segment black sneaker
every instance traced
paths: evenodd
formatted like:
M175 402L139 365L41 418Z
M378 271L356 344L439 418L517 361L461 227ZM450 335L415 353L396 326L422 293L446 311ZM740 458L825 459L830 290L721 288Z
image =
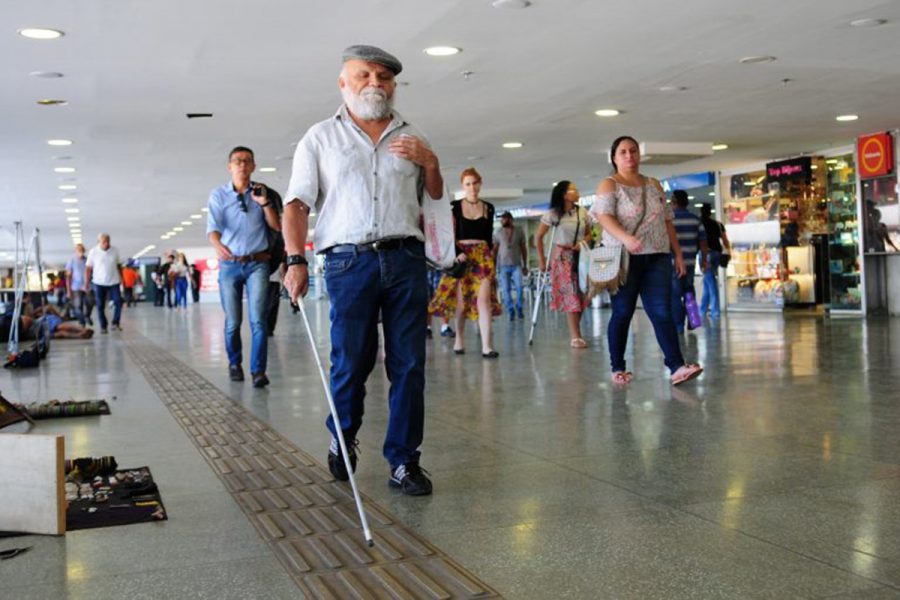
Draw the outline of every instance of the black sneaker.
M340 481L348 481L349 477L344 460L339 449L337 453L333 452L329 449L327 460L329 470L334 477ZM356 469L357 461L358 440L354 440L348 444L348 450L351 466L354 473Z
M262 388L266 386L270 383L265 373L256 373L252 375L252 384L254 388Z
M441 337L450 338L455 338L456 335L454 331L451 327L445 327L447 328L442 328L440 334Z
M244 381L244 375L242 369L240 365L229 365L229 380L236 382L240 382Z
M432 482L427 476L427 472L419 466L418 462L409 462L394 469L390 476L389 483L391 486L400 488L405 495L416 496L430 495L432 492Z

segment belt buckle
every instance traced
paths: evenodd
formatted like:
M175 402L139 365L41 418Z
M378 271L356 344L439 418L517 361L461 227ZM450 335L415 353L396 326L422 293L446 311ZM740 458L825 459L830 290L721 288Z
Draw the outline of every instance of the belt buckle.
M379 251L383 249L384 245L388 240L377 240L372 243L372 247L375 251Z

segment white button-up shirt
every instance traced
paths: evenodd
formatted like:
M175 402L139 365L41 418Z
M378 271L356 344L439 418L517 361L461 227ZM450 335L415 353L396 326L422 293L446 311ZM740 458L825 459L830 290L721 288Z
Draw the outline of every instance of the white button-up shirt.
M315 209L318 215L312 240L317 253L339 244L360 244L382 239L413 237L424 240L420 222L422 201L425 195L423 169L409 160L394 156L388 149L390 140L399 135L413 135L428 143L422 133L394 111L389 125L376 145L353 121L343 104L334 116L311 127L298 144L294 156L291 178L285 197L287 203L298 200Z
M120 259L118 251L114 246L109 246L108 250L104 250L98 245L89 251L86 262L86 267L92 267L92 279L91 283L103 286L110 286L119 285L121 281L119 269Z

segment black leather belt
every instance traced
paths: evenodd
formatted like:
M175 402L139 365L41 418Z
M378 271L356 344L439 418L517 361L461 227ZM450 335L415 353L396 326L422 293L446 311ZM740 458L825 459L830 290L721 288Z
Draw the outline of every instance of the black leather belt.
M363 252L374 251L394 250L402 248L406 242L416 240L415 236L405 238L392 238L374 241L362 244L344 244L332 246L325 251L326 254L331 253Z
M242 264L246 264L250 262L267 262L271 260L271 254L266 251L255 253L249 255L237 256L232 257L232 261Z

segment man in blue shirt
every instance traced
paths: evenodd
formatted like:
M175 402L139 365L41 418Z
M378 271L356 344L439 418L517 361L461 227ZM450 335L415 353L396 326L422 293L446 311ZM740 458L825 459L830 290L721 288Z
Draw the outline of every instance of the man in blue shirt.
M683 333L685 324L686 314L684 303L684 297L687 292L694 294L694 279L696 262L698 250L701 254L701 269L705 269L708 249L705 230L699 217L690 212L687 207L689 201L687 192L683 190L673 190L672 195L674 206L674 218L673 222L687 272L682 278L673 273L672 296L672 314L673 320L679 333Z
M275 206L268 200L266 187L251 181L250 177L255 168L254 154L250 148L237 146L229 154L228 169L231 175L231 182L212 190L209 196L207 234L219 257L219 278L220 296L225 315L225 339L229 365L229 376L232 381L243 381L241 328L244 285L247 287L249 317L252 337L251 356L251 373L254 387L262 388L270 383L266 375L267 351L267 335L265 323L265 306L269 275L268 229L280 231L279 218Z
M77 319L83 328L88 320L92 326L93 324L90 318L90 314L91 310L88 305L87 293L85 290L85 277L86 263L85 248L81 243L75 245L75 255L66 263L66 278L67 294L73 304Z

